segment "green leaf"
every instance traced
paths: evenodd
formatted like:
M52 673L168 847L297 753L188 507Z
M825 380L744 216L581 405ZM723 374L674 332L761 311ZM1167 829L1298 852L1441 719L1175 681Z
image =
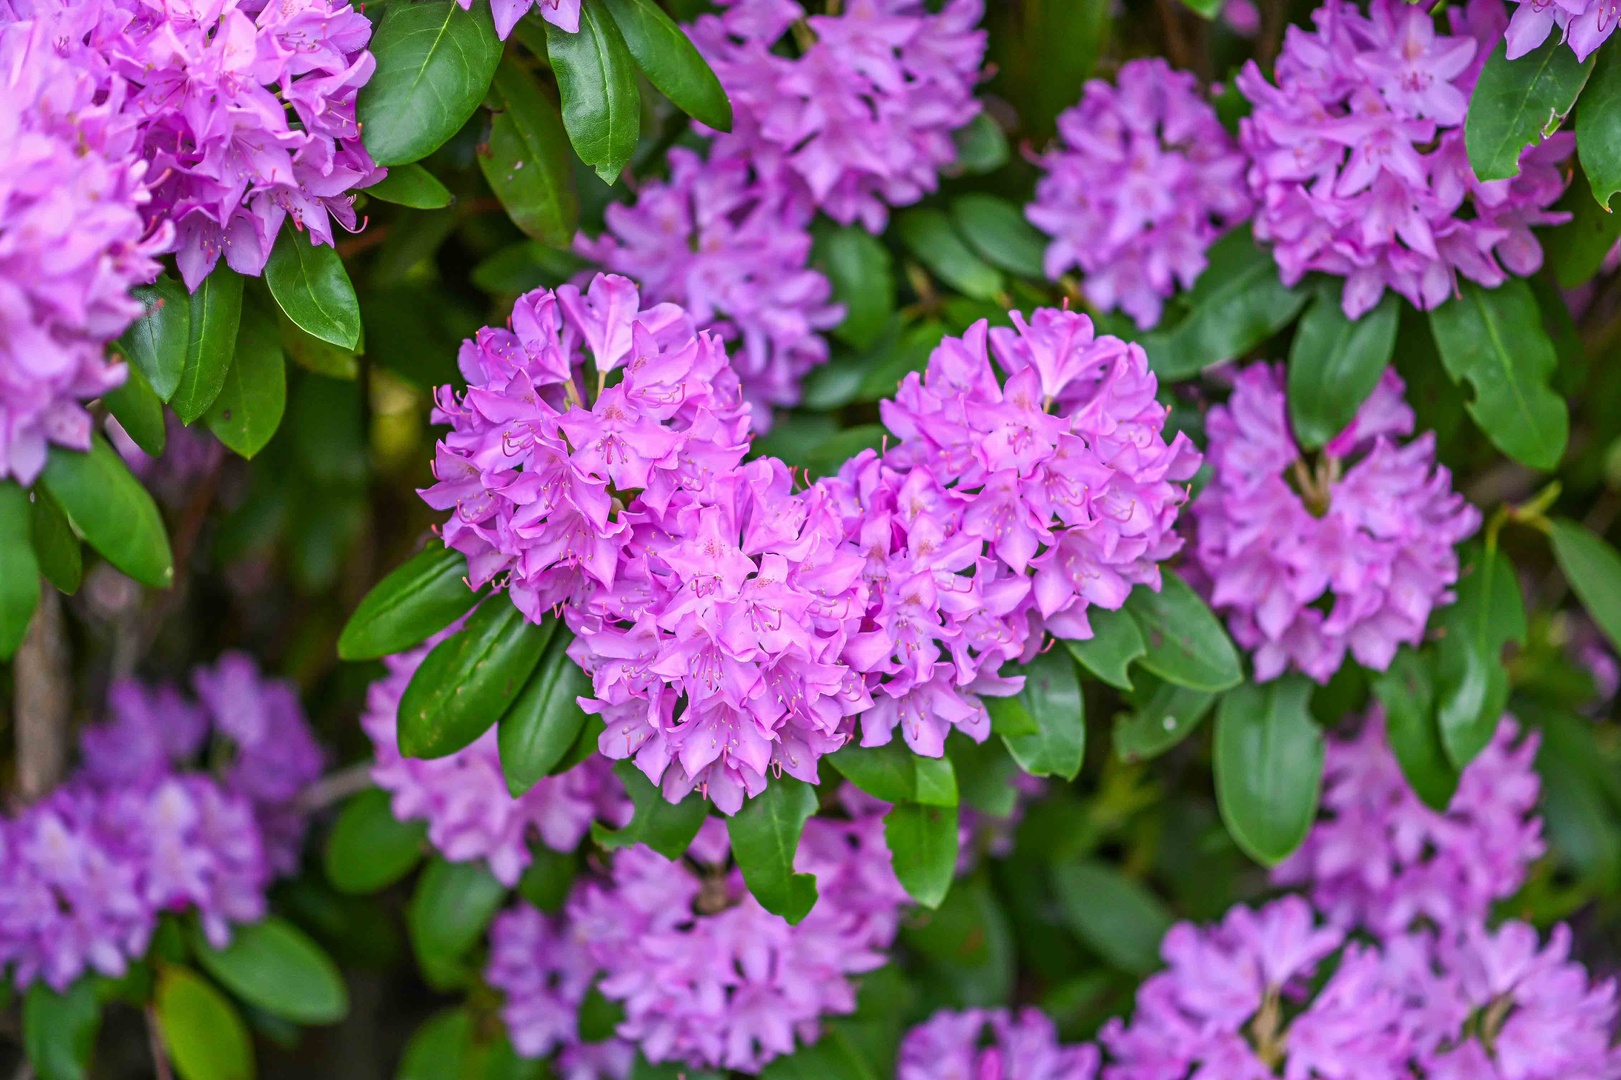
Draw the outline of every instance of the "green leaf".
M407 931L422 972L432 986L444 990L458 985L467 973L463 959L476 944L507 897L508 891L482 863L453 863L437 858L430 861L418 880L406 912Z
M864 424L839 431L805 453L800 463L815 477L833 476L843 464L864 449L879 449L884 443L888 434L882 424Z
M1086 612L1093 634L1089 639L1064 639L1063 643L1077 661L1095 676L1111 686L1125 690L1132 688L1129 670L1130 663L1146 655L1146 647L1141 633L1130 613L1122 609L1113 611L1093 605Z
M571 34L550 23L546 24L547 51L561 95L563 124L578 156L606 183L614 184L635 150L640 132L640 100L636 82L636 64L618 27L601 0L581 0L578 32Z
M390 794L373 787L349 799L340 812L323 848L323 863L328 881L341 892L353 895L374 893L402 879L419 863L425 851L427 825L421 820L398 821L392 812Z
M1144 335L1141 340L1154 371L1161 379L1175 381L1189 378L1210 365L1238 358L1260 345L1295 318L1309 296L1307 288L1284 286L1271 254L1256 245L1248 228L1237 228L1214 243L1207 253L1208 265L1185 299L1190 312L1173 326Z
M0 480L0 661L9 660L20 647L41 596L40 569L32 544L32 515L28 494L14 480Z
M241 317L244 279L222 263L209 273L190 297L189 333L185 362L178 385L169 403L183 423L189 426L202 416L220 393L235 353Z
M917 790L916 762L918 758L901 739L893 739L880 746L862 746L853 741L823 759L828 764L861 790L883 801L893 803L914 801Z
M144 452L154 457L162 454L167 439L162 402L149 384L140 367L130 363L126 366L127 376L123 385L103 396L103 401L129 437Z
M592 695L592 680L566 652L574 636L564 628L556 631L522 692L498 722L499 758L508 789L516 799L554 769L570 751L588 719L577 698Z
M1465 143L1471 165L1483 182L1518 176L1521 153L1556 131L1576 101L1594 66L1593 56L1580 63L1560 35L1550 34L1542 45L1512 62L1506 58L1507 41L1499 41L1482 69L1472 93L1465 125Z
M1108 864L1092 860L1061 862L1052 868L1052 880L1064 924L1114 967L1131 975L1144 976L1159 967L1159 944L1174 920L1162 901L1144 886Z
M1475 394L1466 407L1480 428L1498 449L1530 467L1553 470L1562 458L1568 437L1569 419L1566 403L1548 386L1557 366L1557 355L1545 328L1534 296L1524 279L1512 278L1496 290L1487 290L1472 281L1459 281L1460 295L1430 312L1431 327L1445 369L1455 383L1470 382Z
M348 991L334 961L298 927L272 914L258 922L234 927L230 943L223 949L214 949L200 931L193 932L191 945L199 963L214 978L248 1004L283 1019L302 1025L337 1023L349 1012Z
M895 307L895 284L890 253L880 240L860 226L817 229L811 261L827 275L833 286L833 300L844 307L846 317L832 332L833 336L860 350L874 348L882 337Z
M1247 685L1231 690L1222 700L1215 725L1214 772L1218 806L1230 834L1241 849L1263 865L1276 866L1304 841L1316 815L1323 773L1324 739L1308 708L1313 686L1305 677L1289 674L1261 685Z
M1010 148L1007 134L988 112L981 110L968 124L956 130L952 135L957 150L955 168L966 174L982 174L992 172L1006 164L1010 157Z
M314 337L345 349L355 350L360 344L361 322L358 301L341 258L332 246L316 243L289 221L278 237L264 269L264 280L282 310L295 324Z
M958 814L955 808L904 803L896 805L887 812L884 819L884 831L897 879L915 901L927 908L938 908L949 892L958 858L959 836Z
M603 847L614 850L643 843L671 861L679 859L687 852L708 814L708 804L704 799L690 795L677 804L669 802L658 787L630 760L615 762L614 769L632 800L634 811L630 822L622 829L610 830L600 822L594 822L591 831L593 840Z
M1161 681L1150 676L1149 680L1139 687L1138 702L1134 710L1117 718L1113 731L1113 742L1117 757L1126 762L1150 760L1182 742L1206 717L1216 701L1216 694Z
M1146 649L1139 665L1165 680L1192 689L1217 693L1237 685L1243 677L1239 657L1228 635L1210 609L1175 572L1162 571L1162 587L1158 594L1145 587L1134 587L1124 605L1137 624Z
M1621 191L1621 43L1611 41L1599 49L1589 82L1582 94L1577 114L1576 135L1578 156L1596 202L1608 212L1615 192Z
M793 872L793 863L804 825L817 807L815 789L791 776L783 775L769 781L764 791L746 802L737 813L726 819L733 855L751 893L765 909L786 919L791 924L798 924L813 907L818 896L814 875Z
M1614 649L1621 650L1621 555L1602 538L1582 525L1569 520L1555 519L1552 523L1551 540L1554 554L1562 573L1596 625L1602 630Z
M507 596L494 596L474 611L462 629L436 646L424 660L404 692L398 710L399 751L406 757L431 758L444 757L466 747L494 725L527 681L551 637L555 619L538 626L528 621Z
M337 646L338 656L349 661L376 659L404 651L421 643L465 614L483 594L468 587L466 556L435 541L385 577L365 596L342 630Z
M1541 811L1552 849L1561 862L1571 864L1584 879L1603 892L1613 892L1621 883L1621 821L1607 788L1613 785L1613 760L1599 746L1594 738L1595 724L1588 718L1538 709L1533 715L1541 742L1535 762L1542 781Z
M1026 220L1018 206L1007 199L984 193L970 193L958 197L951 203L951 218L958 232L975 252L993 264L1014 274L1035 280L1044 280L1045 238Z
M134 367L138 368L161 400L169 402L178 387L185 364L190 332L190 298L182 283L166 275L159 277L153 285L137 287L132 294L143 303L145 314L133 324L120 340L121 349Z
M1353 322L1345 317L1341 307L1342 280L1334 277L1318 283L1312 303L1299 324L1290 349L1287 371L1290 422L1297 440L1306 450L1318 450L1346 428L1378 383L1393 355L1400 312L1398 296L1388 291L1374 308Z
M1457 601L1439 612L1436 618L1441 630L1435 680L1438 723L1447 756L1460 771L1491 741L1507 703L1509 687L1501 653L1508 642L1524 643L1527 628L1523 601L1512 565L1501 551L1489 553L1474 545L1469 549L1456 589Z
M154 502L106 440L97 434L88 453L53 447L40 480L80 536L122 572L141 583L167 589L173 578L172 556L160 513Z
M1445 812L1458 785L1459 772L1448 758L1438 725L1435 704L1434 676L1427 659L1414 650L1404 647L1396 655L1388 669L1373 680L1373 689L1385 708L1387 738L1409 784L1424 803L1437 812Z
M272 313L250 299L243 307L234 357L220 391L205 415L205 422L220 442L244 458L251 459L267 444L280 425L286 406L286 364L280 343L279 327Z
M1034 776L1056 776L1071 781L1078 774L1084 758L1085 728L1084 704L1073 660L1065 649L1048 648L1022 668L1026 684L1016 697L1037 727L1035 734L1003 734L1002 738L1010 753L1024 771Z
M774 1058L759 1074L762 1080L880 1080L879 1073L839 1028L828 1027L816 1043L790 1054Z
M642 71L653 85L681 110L709 128L722 132L730 132L733 119L731 104L719 80L696 48L677 24L652 0L607 0L607 5L629 51Z
M165 965L160 968L156 989L155 1010L161 1039L181 1080L250 1080L256 1073L251 1039L242 1018L230 1001L203 978L181 966Z
M1214 20L1224 6L1225 0L1182 0L1184 6L1206 20Z
M295 324L278 308L275 313L281 347L287 358L310 371L331 378L352 381L358 378L360 368L359 357L356 351L345 349L314 337Z
M82 581L83 564L79 541L61 510L44 488L33 491L31 519L31 545L38 564L38 571L59 591L68 595L76 593Z
M619 1002L608 999L594 984L580 1003L576 1022L579 1039L586 1043L601 1043L613 1037L618 1026L625 1018L624 1008Z
M409 163L390 167L383 179L364 189L365 194L382 201L418 209L436 209L449 206L454 199L450 190L421 164Z
M980 300L992 301L1005 290L1006 282L1001 272L974 253L958 233L944 211L932 208L915 208L902 213L895 224L902 241L933 275L965 296Z
M607 728L601 717L588 714L586 721L569 752L548 774L553 776L562 775L599 752L601 736Z
M29 987L22 1004L22 1036L28 1063L40 1080L84 1080L89 1074L89 1067L100 1025L102 1009L91 977L81 977L60 994L38 980Z
M395 1080L459 1080L464 1076L463 1063L471 1037L472 1021L465 1007L443 1010L431 1017L416 1029L407 1042Z
M1559 286L1565 289L1572 289L1588 282L1599 273L1606 258L1621 238L1621 213L1613 213L1601 207L1589 185L1589 177L1578 169L1564 196L1554 209L1572 213L1570 222L1541 232L1545 252Z
M526 235L554 247L567 247L573 239L579 220L579 199L564 124L553 101L517 60L508 57L497 69L491 91L499 106L493 115L488 143L478 149L477 158L481 171L514 223Z
M475 4L466 12L452 0L388 4L369 44L377 67L358 95L356 108L364 145L375 163L390 167L418 161L440 147L472 117L487 92L502 51L487 4Z
M925 806L956 807L959 802L959 794L952 760L945 756L934 758L918 755L915 762L916 787L913 798L918 803Z

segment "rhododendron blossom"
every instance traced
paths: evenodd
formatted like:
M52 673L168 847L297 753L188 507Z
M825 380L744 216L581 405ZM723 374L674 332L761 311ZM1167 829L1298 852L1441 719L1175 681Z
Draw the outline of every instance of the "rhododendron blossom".
M978 1080L1004 1077L1022 1080L1093 1080L1097 1073L1098 1051L1093 1045L1060 1047L1052 1020L1031 1007L1013 1013L1000 1009L941 1010L909 1031L901 1047L896 1080Z

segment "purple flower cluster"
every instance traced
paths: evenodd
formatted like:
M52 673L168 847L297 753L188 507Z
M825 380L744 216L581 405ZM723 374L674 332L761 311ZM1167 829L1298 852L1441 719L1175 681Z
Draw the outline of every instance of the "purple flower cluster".
M1086 298L1103 310L1123 309L1144 330L1159 323L1164 301L1177 287L1190 288L1206 266L1205 251L1224 232L1248 218L1252 206L1243 181L1247 163L1189 73L1176 71L1158 57L1130 61L1120 67L1115 86L1099 79L1087 82L1081 101L1058 118L1059 143L1038 160L1044 172L1027 212L1029 220L1053 238L1045 258L1047 276L1056 279L1072 266L1083 271Z
M84 0L10 0L10 8L48 23L55 47L80 71L93 72L119 113L134 120L138 134L132 158L145 160L152 198L145 211L149 223L160 226L188 287L194 289L223 255L233 269L252 276L261 273L279 231L288 219L314 243L334 243L332 220L353 232L357 225L351 192L383 177L362 147L354 100L376 65L367 49L372 23L344 0Z
M750 163L760 176L779 174L808 205L847 225L859 219L872 233L883 230L890 207L912 204L937 187L939 170L956 160L953 132L971 121L981 110L972 90L980 76L987 35L976 27L982 15L982 0L947 0L936 14L921 0L849 0L838 15L809 15L795 0L724 0L721 14L700 16L690 32L726 89L735 111L732 133L716 136L711 161L734 156ZM794 47L778 47L792 27Z
M1036 1009L1026 1008L1015 1014L1003 1009L941 1010L911 1030L902 1042L895 1080L1059 1080L1095 1080L1099 1058L1097 1048L1091 1045L1059 1046L1053 1022Z
M1579 60L1583 62L1607 40L1621 21L1621 4L1616 0L1514 0L1518 5L1507 29L1507 59L1514 60L1539 47L1556 27Z
M403 758L397 747L397 713L402 694L433 643L385 660L389 674L370 685L361 724L376 748L372 777L377 786L391 793L393 813L400 821L425 820L430 841L449 861L485 860L496 879L513 886L531 861L530 841L534 836L555 852L573 852L596 819L622 825L630 810L621 786L604 760L594 757L562 775L543 778L519 798L512 797L503 777L495 728L458 753L432 760Z
M1272 86L1252 61L1238 76L1237 85L1255 107L1241 126L1241 144L1252 160L1247 181L1258 204L1254 233L1271 244L1285 282L1291 285L1313 270L1346 278L1342 308L1353 319L1374 306L1388 287L1428 311L1455 293L1457 273L1488 287L1537 271L1543 255L1532 228L1569 219L1548 209L1563 193L1569 175L1560 164L1571 151L1573 135L1561 132L1523 154L1518 177L1482 183L1469 165L1463 131L1469 92L1489 52L1503 34L1504 14L1498 0L1475 0L1454 12L1454 34L1438 33L1428 10L1392 0L1373 0L1366 16L1346 0L1327 0L1314 14L1315 31L1289 27Z
M818 333L840 323L844 309L830 302L831 283L808 263L812 241L805 213L779 175L757 177L746 161L735 157L707 162L691 151L677 147L669 152L670 179L643 184L633 204L612 204L607 211L607 230L595 241L580 235L575 249L607 270L636 280L647 302L672 302L685 308L699 327L710 330L729 343L733 365L759 432L768 428L772 406L792 406L799 401L801 378L828 358L828 342Z
M230 938L232 925L262 918L271 875L295 867L303 820L292 801L320 769L321 759L290 685L261 679L246 658L228 654L212 669L198 669L194 679L203 707L194 706L171 687L148 688L128 681L115 684L109 695L110 720L83 731L83 769L55 792L0 825L0 965L20 988L40 979L60 990L88 970L116 977L144 953L161 913L195 911L210 942L221 948ZM180 768L199 755L211 733L231 749L230 763L219 777Z
M569 33L578 33L581 0L490 0L490 9L499 39L505 40L522 17L532 9L536 10L544 20ZM471 10L472 0L456 0L464 10Z
M88 450L92 421L80 403L121 385L125 369L106 358L105 348L142 310L129 289L156 277L160 268L152 256L167 245L170 234L161 229L148 233L141 214L149 198L147 164L138 159L139 134L136 119L125 106L129 89L120 79L102 81L56 51L51 24L42 20L8 21L0 3L0 477L31 484L43 467L49 443Z
M1450 471L1434 463L1434 437L1430 432L1403 445L1396 438L1411 433L1415 421L1398 376L1388 371L1351 423L1308 466L1289 429L1281 368L1257 363L1236 373L1228 403L1210 409L1207 425L1213 477L1193 505L1199 565L1211 584L1211 603L1226 616L1235 639L1253 652L1256 678L1267 681L1292 666L1323 683L1341 666L1347 650L1365 667L1384 671L1400 644L1418 644L1432 609L1450 602L1459 567L1454 547L1479 527L1479 513L1451 489Z
M1444 813L1429 809L1413 792L1387 742L1383 710L1375 707L1353 735L1329 738L1325 763L1323 814L1303 845L1274 875L1276 882L1305 887L1315 906L1334 924L1395 936L1424 921L1442 927L1484 920L1492 904L1511 895L1524 882L1529 864L1544 852L1540 819L1534 815L1541 785L1533 766L1539 740L1534 733L1521 737L1514 720L1504 717L1492 741L1461 774L1459 785Z

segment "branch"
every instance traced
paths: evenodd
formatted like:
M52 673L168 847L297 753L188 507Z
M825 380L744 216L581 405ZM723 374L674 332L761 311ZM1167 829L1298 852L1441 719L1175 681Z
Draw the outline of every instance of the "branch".
M43 585L41 599L14 661L17 782L19 796L26 802L42 797L55 787L65 773L72 694L70 660L61 601L54 587Z

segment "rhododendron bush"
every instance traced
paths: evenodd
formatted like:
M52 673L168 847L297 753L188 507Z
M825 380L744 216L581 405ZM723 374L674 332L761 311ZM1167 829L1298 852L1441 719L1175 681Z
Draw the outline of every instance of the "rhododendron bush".
M1621 212L1621 10L1614 0L49 0L45 0L0 1L0 1072L20 1079L329 1077L431 1080L1621 1080L1621 728Z

